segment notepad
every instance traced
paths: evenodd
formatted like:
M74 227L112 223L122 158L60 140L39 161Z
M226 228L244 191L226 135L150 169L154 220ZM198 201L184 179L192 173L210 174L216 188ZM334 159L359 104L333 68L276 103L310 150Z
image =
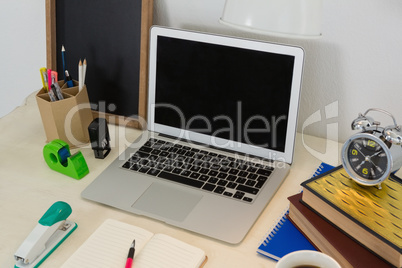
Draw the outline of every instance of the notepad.
M204 251L198 248L179 240L164 234L155 234L142 228L111 219L108 219L91 235L63 265L62 268L71 268L82 267L80 268L124 267L127 257L128 250L134 238L135 242L134 268L188 267L192 267L196 268L201 267L205 264L207 258Z
M278 221L276 225L272 229L258 248L257 252L265 256L277 261L284 256L289 253L300 250L316 250L314 246L307 239L290 221L287 217L288 212L286 212Z
M299 250L316 250L312 243L298 230L288 218L288 211L287 209L276 223L269 231L265 238L261 243L257 250L258 253L277 261L284 256L289 253ZM334 167L323 162L322 162L312 175L311 178L330 170Z

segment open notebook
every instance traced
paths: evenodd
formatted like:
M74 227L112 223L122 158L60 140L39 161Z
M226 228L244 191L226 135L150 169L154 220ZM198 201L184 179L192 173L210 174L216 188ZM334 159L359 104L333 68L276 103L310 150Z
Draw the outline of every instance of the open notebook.
M134 262L133 267L138 268L184 267L195 268L201 267L208 261L204 251L198 248L169 236L162 234L156 234L141 228L115 220L108 219L91 235L63 265L62 268L74 268L78 267L85 268L97 268L124 267L127 257L128 250L134 238L136 240L135 249Z

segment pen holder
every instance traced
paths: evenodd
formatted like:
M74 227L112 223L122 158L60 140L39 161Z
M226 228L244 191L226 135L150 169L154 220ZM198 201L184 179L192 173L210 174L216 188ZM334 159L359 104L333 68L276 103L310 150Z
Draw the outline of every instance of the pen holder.
M81 90L78 90L78 82L74 80L74 87L68 88L63 81L58 81L64 99L55 101L51 101L50 97L46 90L43 88L37 93L36 98L46 135L46 142L49 142L55 139L60 139L68 143L72 147L77 147L81 144L89 143L89 138L88 127L93 119L87 92L86 86L85 84Z

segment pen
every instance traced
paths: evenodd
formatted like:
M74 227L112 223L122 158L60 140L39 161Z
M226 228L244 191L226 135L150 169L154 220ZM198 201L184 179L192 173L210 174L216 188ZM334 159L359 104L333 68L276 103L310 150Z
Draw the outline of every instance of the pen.
M65 74L66 80L68 87L72 87L74 86L73 83L71 76L69 74L68 70L65 70Z
M126 263L125 268L130 268L132 267L133 257L134 259L135 247L135 239L134 239L130 247L128 254Z
M67 78L65 73L66 69L65 58L65 49L63 44L62 47L61 51L62 55L62 61L63 69L64 79L67 83Z

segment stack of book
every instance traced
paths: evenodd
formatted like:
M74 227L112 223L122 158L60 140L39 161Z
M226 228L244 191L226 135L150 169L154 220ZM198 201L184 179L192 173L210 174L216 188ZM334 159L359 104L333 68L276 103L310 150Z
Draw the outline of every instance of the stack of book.
M290 202L289 213L288 217L294 224L317 249L331 256L339 262L342 267L402 267L402 180L392 175L382 183L382 189L358 185L347 175L342 166L339 166L312 178L302 183L303 192L288 198Z

